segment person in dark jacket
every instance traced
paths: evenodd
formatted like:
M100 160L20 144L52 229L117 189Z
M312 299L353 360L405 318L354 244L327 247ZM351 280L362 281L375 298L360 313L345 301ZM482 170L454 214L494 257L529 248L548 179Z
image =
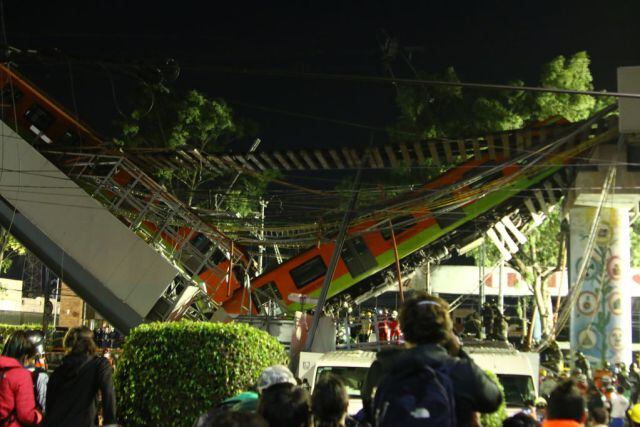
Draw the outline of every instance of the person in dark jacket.
M443 365L447 367L454 390L456 419L458 426L471 426L476 412L489 413L496 411L502 402L502 396L498 387L470 357L463 350L458 339L453 332L453 326L449 314L449 306L446 301L423 292L416 292L413 297L406 301L401 309L399 320L406 342L406 348L380 352L376 360L369 370L362 391L363 406L368 418L372 422L372 404L376 387L385 375L393 372L400 367L427 365L435 369Z
M116 415L115 394L112 379L112 369L109 363L105 358L95 356L98 349L93 340L93 332L88 328L83 326L70 329L64 339L64 346L67 352L61 365L54 371L49 380L47 394L47 409L44 426L49 427L92 427L97 425L97 394L101 393L103 412L103 426L116 426Z
M314 427L348 427L356 425L355 420L351 419L348 415L349 396L345 385L341 378L334 374L329 373L323 375L315 385L312 397L312 409L314 421Z
M17 331L10 335L5 344L0 359L0 425L8 427L35 426L42 422L42 415L36 408L34 389L31 373L23 366L27 361L35 356L36 351L33 343L24 331Z
M547 415L547 420L544 421L543 427L579 427L585 424L587 416L585 401L582 394L575 384L573 380L568 380L556 387L551 394L548 402Z

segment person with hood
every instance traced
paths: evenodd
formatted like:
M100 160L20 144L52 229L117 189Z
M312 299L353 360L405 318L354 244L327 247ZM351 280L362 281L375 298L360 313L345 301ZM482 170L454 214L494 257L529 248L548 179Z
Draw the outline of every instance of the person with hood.
M406 343L405 348L379 352L376 360L369 370L362 389L363 406L367 414L368 421L372 422L374 417L373 398L379 383L389 375L399 375L409 369L418 369L424 365L434 370L441 369L448 372L455 404L456 425L464 427L473 425L475 412L490 413L496 411L502 402L502 396L498 387L484 371L465 353L453 331L453 326L449 314L449 305L443 299L429 295L425 292L416 292L413 297L407 300L401 308L399 319Z
M24 366L28 360L35 356L36 351L33 343L24 331L16 331L10 335L5 344L0 359L0 425L8 427L34 426L39 425L42 420L42 414L37 410L31 373Z
M70 329L64 339L64 346L67 353L63 359L62 364L54 371L49 380L47 394L47 408L44 426L49 427L92 427L97 425L97 394L101 393L103 412L103 427L116 426L116 415L115 394L112 379L112 369L109 363L105 358L96 356L98 349L93 340L93 333L89 328L82 326Z

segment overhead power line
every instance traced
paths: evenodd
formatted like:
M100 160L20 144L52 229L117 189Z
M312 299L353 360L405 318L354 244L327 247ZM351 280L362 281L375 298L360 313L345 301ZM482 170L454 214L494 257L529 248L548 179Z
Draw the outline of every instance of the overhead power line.
M524 86L501 84L466 82L408 78L385 77L347 74L317 73L296 72L276 70L265 70L242 68L212 67L208 67L209 70L222 73L294 78L309 79L347 81L355 81L377 83L398 83L417 86L436 86L463 87L481 89L510 90L536 92L581 95L589 95L599 97L609 96L619 98L627 98L640 99L640 93L618 92L611 92L591 90L578 90L549 87L529 86Z

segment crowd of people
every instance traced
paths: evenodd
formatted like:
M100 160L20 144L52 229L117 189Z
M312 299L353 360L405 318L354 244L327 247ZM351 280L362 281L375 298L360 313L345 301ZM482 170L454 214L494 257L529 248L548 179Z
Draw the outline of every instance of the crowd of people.
M634 420L640 422L639 390L640 386L640 374L639 361L635 361L628 370L623 362L613 365L607 362L597 369L593 370L589 361L583 354L578 352L574 363L575 367L571 373L562 372L558 374L545 369L541 369L540 392L543 401L547 397L561 384L569 380L573 382L585 401L588 414L592 425L608 424L614 427L622 427Z
M335 320L337 324L337 344L353 344L373 342L378 342L382 344L390 343L399 344L404 342L402 332L399 325L397 310L390 310L385 308L377 310L364 310L356 314L352 313L350 306L346 314L336 310L326 313ZM346 322L341 322L342 318Z
M93 332L94 341L98 347L104 349L121 348L123 344L124 340L124 336L117 330L111 326L105 325L95 329Z
M415 426L461 427L481 426L481 414L495 412L501 406L503 397L499 387L466 353L454 330L447 303L442 299L423 293L417 293L403 304L396 321L402 326L404 345L378 352L361 388L362 409L354 416L348 415L349 396L343 379L331 373L324 373L314 385L313 394L286 366L276 365L264 370L251 389L215 405L195 421L194 427L368 427ZM85 326L70 329L64 340L66 354L61 365L50 375L37 367L43 351L40 335L17 330L6 341L0 361L0 426L116 426L117 421L111 364L103 357L96 356L100 351L94 340L94 332ZM640 427L640 404L636 403L637 393L629 400L625 395L635 379L624 370L613 370L608 365L593 372L583 356L578 354L577 367L569 377L542 372L541 396L503 423L504 427L574 427L583 426Z
M102 410L100 415L101 423L104 427L117 426L115 398L111 365L105 358L96 356L98 349L93 338L93 332L85 326L70 329L63 340L66 353L61 365L54 370L50 376L42 369L37 366L44 352L40 334L27 331L16 331L11 334L5 343L0 360L0 426L12 427L31 426L64 427L76 426L81 427L98 425L98 397Z
M273 366L264 371L257 382L255 392L243 393L216 406L198 419L194 427L269 426L322 427L377 426L481 426L480 414L496 412L502 402L502 396L498 386L465 352L456 335L449 314L449 306L444 300L425 294L418 294L404 303L397 320L402 327L404 346L379 352L376 360L369 370L361 391L363 409L353 417L348 416L349 399L342 379L331 374L321 376L311 395L285 366ZM626 375L618 375L613 370L608 377L606 370L597 370L594 376L584 374L582 369L576 369L571 376L545 375L541 389L544 396L534 399L518 413L504 420L504 427L603 427L640 426L640 405L625 398L624 384L633 383ZM583 366L585 358L579 354L576 365Z

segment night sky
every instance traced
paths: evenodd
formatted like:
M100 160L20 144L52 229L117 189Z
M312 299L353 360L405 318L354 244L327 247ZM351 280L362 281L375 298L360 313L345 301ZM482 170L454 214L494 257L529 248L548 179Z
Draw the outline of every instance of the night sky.
M133 63L160 64L164 58L176 58L182 69L175 86L180 89L197 89L210 96L226 99L239 114L257 121L264 148L330 145L367 145L370 132L251 108L248 104L383 127L396 117L393 85L241 75L232 71L242 68L387 76L380 49L386 35L396 38L415 67L434 73L452 64L464 81L504 83L517 77L535 85L541 64L555 56L586 49L591 56L596 89L615 90L615 67L622 65L640 65L640 1L563 2L483 1L414 2L380 1L147 2L113 0L108 2L86 1L48 2L4 1L5 42L22 49L33 48L45 53L55 48L64 54L44 63L34 58L16 60L24 73L73 110L72 79L79 116L108 137L114 134L113 123L118 117L118 104L124 113L133 79L115 71L110 77L96 63L101 61L129 66ZM391 65L396 76L413 77L409 68L400 58ZM229 68L232 72L220 72L220 67Z

